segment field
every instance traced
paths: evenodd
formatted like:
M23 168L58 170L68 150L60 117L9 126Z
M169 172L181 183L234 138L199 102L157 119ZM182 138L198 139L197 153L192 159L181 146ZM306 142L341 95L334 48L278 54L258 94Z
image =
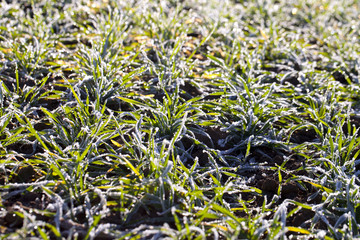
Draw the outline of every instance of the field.
M327 239L351 239L360 237L360 136L360 2L356 0L240 0L236 1L196 0L140 0L118 1L114 0L12 1L1 0L0 8L0 239Z

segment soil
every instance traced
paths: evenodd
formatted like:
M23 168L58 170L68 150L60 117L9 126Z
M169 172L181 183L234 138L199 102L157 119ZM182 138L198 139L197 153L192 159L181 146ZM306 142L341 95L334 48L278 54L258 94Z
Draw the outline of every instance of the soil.
M342 128L342 129L345 134L350 134L350 136L353 132L354 126L357 130L360 126L360 116L356 115L350 115L350 124L351 128L349 133L348 127L349 126L345 123Z
M57 109L61 104L62 102L60 100L56 99L45 99L43 98L38 100L38 104L50 111Z
M49 203L49 199L45 195L41 193L31 192L25 192L25 193L18 195L12 197L2 202L7 211L6 215L0 218L0 225L3 232L1 233L10 233L23 226L23 218L15 213L23 211L29 212L33 212L31 213L35 216L37 220L48 221L50 220L50 218L37 212L32 209L44 210Z
M202 95L203 93L202 91L193 85L188 81L185 81L184 85L181 86L182 94L181 92L180 97L184 98L186 101L198 96Z
M283 84L287 83L291 83L289 84L296 86L300 84L300 81L298 79L298 74L296 73L294 74L292 74L287 77L285 79L284 78L282 82Z
M344 74L338 71L336 71L332 73L332 75L335 80L336 81L340 82L340 83L345 85L349 85L349 83L346 78Z
M292 135L290 139L290 141L297 144L301 144L307 142L313 142L318 136L315 130L313 129L307 129L303 128L303 129L296 130Z
M321 193L316 198L309 201L308 198L318 190L310 185L312 184L302 182L303 186L305 186L305 189L296 181L289 179L289 176L283 176L283 180L280 185L277 175L270 171L256 171L254 180L248 185L257 188L262 191L262 195L251 195L246 192L246 195L242 194L242 199L248 200L253 198L253 203L252 207L260 207L261 209L265 195L268 200L273 198L274 195L277 195L278 191L280 191L280 197L276 204L276 205L280 204L287 199L292 200L305 204L317 204L321 202ZM308 227L306 221L311 220L314 214L311 210L305 209L300 209L300 210L287 219L287 226L304 227ZM290 206L288 211L292 210L295 206Z
M224 150L228 148L230 146L224 146L220 145L219 141L224 139L227 137L227 133L222 131L221 131L220 127L213 127L207 126L209 127L203 127L202 131L203 130L206 134L205 135L198 133L194 133L196 139L202 143L203 144L210 148L220 150ZM203 167L208 165L211 163L210 162L208 154L203 151L204 149L202 146L198 145L194 145L192 140L190 138L184 137L181 141L186 151L189 151L190 147L192 149L190 152L191 156L195 159L197 157L199 161L199 165ZM192 166L193 162L193 160L187 163Z
M47 120L41 121L40 119L40 121L34 124L33 126L36 131L42 131L48 129L52 129L53 127L51 123Z
M268 147L260 147L256 149L253 149L253 153L249 156L256 162L264 166L264 169L260 169L251 171L245 171L238 173L242 176L248 179L252 179L248 185L251 187L255 187L261 190L263 194L257 194L245 193L241 194L241 199L248 200L252 199L252 207L260 207L261 209L265 195L268 200L273 198L274 195L280 193L278 201L276 203L277 205L288 199L305 204L317 204L321 202L321 194L319 194L313 199L309 200L309 197L319 190L308 183L300 180L297 180L299 176L307 176L307 173L304 169L304 159L301 157L289 152L277 151ZM300 210L287 219L287 226L304 227L310 223L304 223L313 218L314 214L311 210L301 209ZM268 167L274 167L282 165L286 171L281 171L282 180L280 184L279 177L277 170L272 170ZM284 163L285 157L290 158ZM295 206L289 208L288 212L295 207Z
M43 153L44 151L38 144L32 143L24 143L18 142L8 146L7 149L11 151L11 150L16 152L20 154L23 154L28 156L33 155L37 153Z

